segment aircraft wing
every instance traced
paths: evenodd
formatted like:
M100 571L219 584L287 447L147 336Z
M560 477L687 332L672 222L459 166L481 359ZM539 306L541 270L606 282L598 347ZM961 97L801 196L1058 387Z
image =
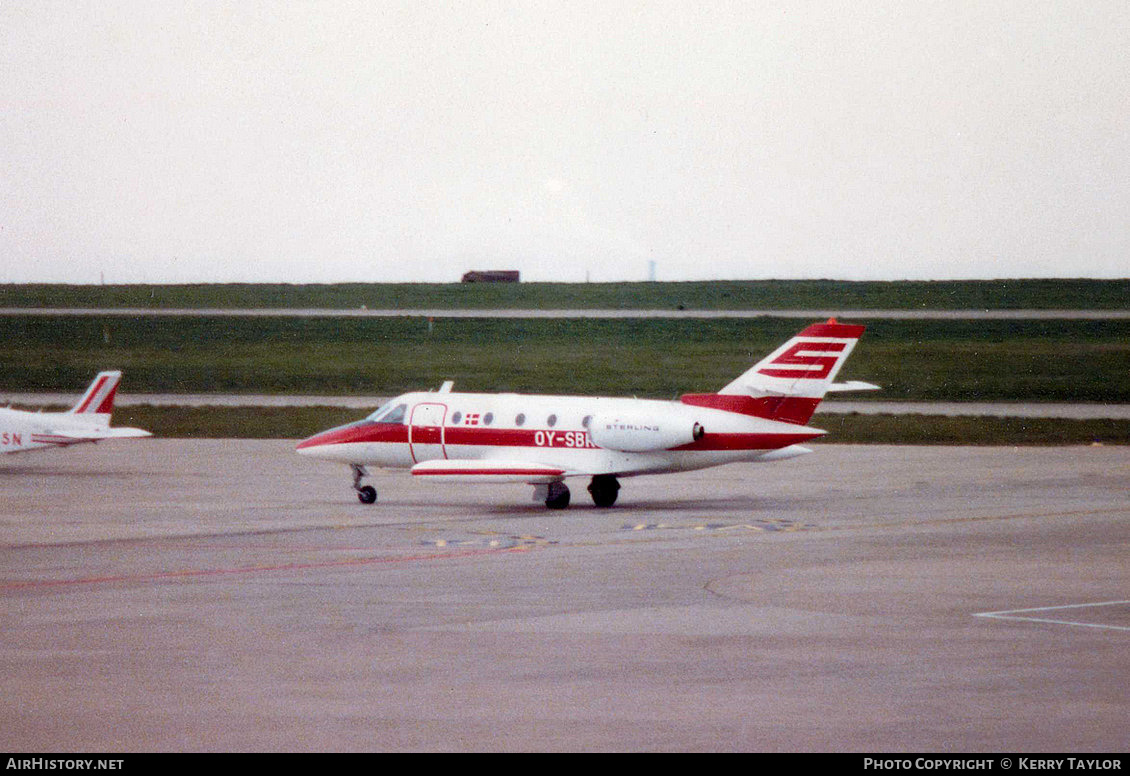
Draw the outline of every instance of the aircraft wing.
M108 428L95 428L53 430L47 433L33 434L33 440L63 446L88 442L95 442L106 439L134 438L149 437L151 433L141 429L124 427Z
M559 481L565 476L578 473L557 466L521 461L486 459L482 460L445 460L422 461L411 468L412 476L426 477L428 480L491 483L519 483L542 484Z
M149 437L152 436L151 432L142 429L126 427L115 427L102 430L100 434L93 438L100 439L133 438Z

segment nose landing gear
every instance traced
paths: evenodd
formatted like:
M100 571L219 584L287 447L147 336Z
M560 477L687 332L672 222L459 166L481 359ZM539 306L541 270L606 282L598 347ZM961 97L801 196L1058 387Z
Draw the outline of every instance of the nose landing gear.
M353 487L357 492L360 503L368 505L376 502L377 498L377 491L372 485L362 485L361 481L363 477L368 476L368 473L364 466L352 463L351 467L353 474Z

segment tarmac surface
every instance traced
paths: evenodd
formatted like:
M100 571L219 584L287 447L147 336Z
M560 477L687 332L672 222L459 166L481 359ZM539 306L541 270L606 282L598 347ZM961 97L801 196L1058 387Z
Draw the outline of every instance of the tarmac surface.
M815 454L790 461L623 480L619 503L608 511L591 506L583 481L570 481L574 506L556 513L532 502L528 486L458 486L416 482L404 472L378 473L379 503L357 504L345 467L297 457L288 441L146 440L0 458L0 748L22 752L237 751L610 751L1126 752L1130 705L1130 447L986 448L816 445Z

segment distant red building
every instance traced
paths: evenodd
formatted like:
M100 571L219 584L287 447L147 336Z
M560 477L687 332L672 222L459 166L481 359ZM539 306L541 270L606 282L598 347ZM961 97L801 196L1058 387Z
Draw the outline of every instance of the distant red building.
M461 282L466 283L515 283L520 282L520 272L507 270L494 270L492 271L470 271L464 274Z

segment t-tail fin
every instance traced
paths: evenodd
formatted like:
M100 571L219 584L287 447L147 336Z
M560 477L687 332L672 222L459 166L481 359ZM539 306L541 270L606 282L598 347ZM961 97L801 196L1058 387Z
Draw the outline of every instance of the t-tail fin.
M86 416L108 425L111 417L116 390L123 374L119 371L104 371L97 375L78 402L68 411L70 414Z
M859 325L842 324L831 318L826 322L809 326L715 394L692 394L681 397L684 403L701 406L707 406L759 417L806 425L828 391L874 389L878 387L865 383L838 384L833 382L866 327Z

